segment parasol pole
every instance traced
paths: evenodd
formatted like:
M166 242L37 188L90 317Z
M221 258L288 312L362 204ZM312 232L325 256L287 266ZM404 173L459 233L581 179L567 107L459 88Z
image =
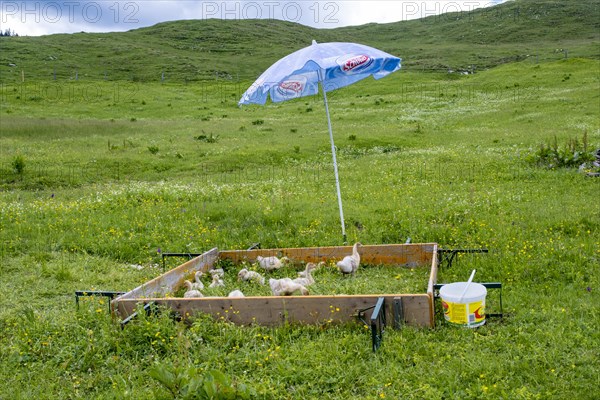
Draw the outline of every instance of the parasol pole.
M322 76L322 71L319 71L319 80L322 89L327 119L333 161L334 170L336 185L337 194L340 217L343 239L343 243L347 245L347 238L346 236L344 219L342 203L340 186L336 156L336 151L332 131L332 127L330 117L326 92L325 87L323 83Z

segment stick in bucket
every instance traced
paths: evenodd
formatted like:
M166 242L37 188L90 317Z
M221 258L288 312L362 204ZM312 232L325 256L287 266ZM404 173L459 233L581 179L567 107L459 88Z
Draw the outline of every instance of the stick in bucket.
M471 274L468 280L460 297L459 303L463 299L470 285L473 280L474 276L476 272L476 269L474 269Z

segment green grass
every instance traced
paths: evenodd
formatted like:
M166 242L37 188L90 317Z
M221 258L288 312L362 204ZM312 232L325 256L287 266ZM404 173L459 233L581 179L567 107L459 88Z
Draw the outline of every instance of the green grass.
M361 264L360 272L350 277L346 276L341 279L341 275L334 263L331 262L318 268L312 273L315 283L307 287L312 295L338 295L408 293L426 293L431 268L411 268L396 266L370 265ZM303 265L287 265L276 271L266 271L255 264L250 264L245 262L240 265L229 265L225 268L224 287L209 288L212 278L208 274L201 278L204 285L203 296L227 296L232 290L239 289L246 296L271 296L272 294L269 284L269 278L277 279L288 277L295 279L300 271L304 270ZM262 285L254 281L241 281L237 279L237 274L243 268L258 272L264 277L264 284ZM173 293L169 293L167 297L182 297L187 289L182 285ZM192 273L185 277L193 282L195 277Z
M0 398L172 399L150 371L191 367L200 376L216 368L263 399L433 398L500 399L588 398L595 393L600 372L599 334L600 244L599 181L573 169L539 167L529 161L542 145L556 141L562 147L587 132L590 149L600 148L599 64L597 58L570 58L566 60L509 63L471 75L420 72L410 68L377 82L370 80L331 93L330 102L349 240L368 244L436 242L445 248L489 248L490 254L465 254L439 273L439 282L464 281L475 268L478 282L503 282L504 320L489 318L484 326L473 330L449 326L438 311L435 329L388 329L378 353L370 351L370 334L361 324L308 326L240 327L199 317L191 326L171 321L167 313L140 318L122 330L109 315L106 299L84 298L76 310L74 290L130 290L162 273L160 252L202 252L211 248L243 249L259 241L263 248L340 245L341 237L323 102L319 97L239 109L235 103L249 82L208 87L198 82L165 84L124 81L93 81L94 96L88 81L3 81L0 110ZM316 292L366 291L361 276L336 282L334 268L319 270L314 277L333 286L313 286ZM375 268L367 268L359 274L373 279L375 292L386 291L399 281ZM498 293L489 292L488 312L498 312ZM575 40L586 48L586 41L574 34Z
M84 300L79 310L74 307L73 290L129 290L161 273L159 251L201 252L210 248L242 249L257 241L265 248L334 245L341 242L323 108L319 98L238 110L234 102L209 99L198 105L184 86L140 85L149 111L137 110L128 102L88 104L84 102L57 103L10 98L2 103L2 178L0 234L2 240L0 374L6 383L2 397L169 398L168 392L148 374L152 366L195 366L199 372L218 369L255 390L257 398L480 398L561 398L592 393L598 377L599 216L596 204L598 182L573 170L538 168L526 158L555 137L562 144L587 130L591 149L599 147L597 61L581 59L539 64L519 63L456 79L440 74L399 73L379 82L364 82L333 94L331 103L349 240L373 244L434 241L446 248L490 248L489 255L463 255L452 268L440 271L440 282L464 281L474 267L479 281L502 281L505 319L491 319L475 331L446 325L438 313L436 329L387 330L382 348L373 355L369 335L360 325L280 328L240 327L200 320L189 329L164 317L148 317L120 330L107 315L107 304L98 299ZM395 278L369 270L377 281L374 291L384 292ZM336 288L332 269L317 272L335 284L324 292L358 290L355 285ZM12 168L17 153L24 160L22 174ZM490 312L497 311L498 295L489 292ZM154 104L151 99L160 96L171 102L171 106ZM211 143L194 137L211 134L219 139Z

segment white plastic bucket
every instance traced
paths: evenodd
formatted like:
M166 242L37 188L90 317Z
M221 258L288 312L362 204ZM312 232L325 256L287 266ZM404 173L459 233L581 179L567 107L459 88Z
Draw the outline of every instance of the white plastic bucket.
M480 326L485 323L485 300L487 292L486 287L478 283L471 282L461 300L461 297L468 282L457 282L455 283L447 284L441 287L440 292L445 319L451 323L472 328Z

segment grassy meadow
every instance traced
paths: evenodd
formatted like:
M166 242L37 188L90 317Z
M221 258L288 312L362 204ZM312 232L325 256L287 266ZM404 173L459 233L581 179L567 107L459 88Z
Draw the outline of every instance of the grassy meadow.
M369 244L436 242L443 248L488 248L490 254L464 254L439 274L439 282L463 281L477 268L476 282L503 282L504 319L489 318L484 326L473 330L449 326L438 311L434 329L386 330L381 348L373 354L369 332L361 324L308 326L240 327L200 316L190 325L172 321L166 313L141 317L123 329L110 317L106 298L84 298L76 309L74 299L75 290L130 290L162 273L161 252L202 252L212 248L241 250L259 241L263 248L342 245L324 105L319 97L238 109L236 102L251 81L222 79L160 84L127 80L3 80L0 98L0 399L142 399L201 398L198 383L216 369L231 379L224 387L239 388L239 397L263 399L543 399L592 398L600 380L600 180L574 169L536 164L541 145L565 148L577 141L578 152L590 153L600 147L600 62L588 53L564 59L510 62L470 75L406 68L379 81L369 79L329 94L349 242ZM374 277L361 290L383 293L396 290L409 271L384 280L375 268L363 274ZM499 312L497 292L488 292L488 312ZM314 274L335 279L332 268ZM168 268L183 260L170 259Z

